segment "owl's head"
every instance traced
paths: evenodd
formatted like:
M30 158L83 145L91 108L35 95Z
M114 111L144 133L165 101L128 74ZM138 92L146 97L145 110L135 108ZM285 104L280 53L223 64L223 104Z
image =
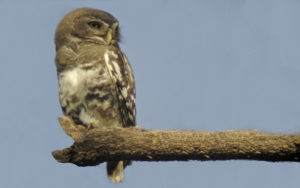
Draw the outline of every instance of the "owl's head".
M55 43L57 48L69 42L84 41L94 42L96 43L108 45L117 45L120 39L119 26L118 20L108 13L104 11L100 10L85 8L80 8L72 11L65 16L59 24L56 31L55 38Z

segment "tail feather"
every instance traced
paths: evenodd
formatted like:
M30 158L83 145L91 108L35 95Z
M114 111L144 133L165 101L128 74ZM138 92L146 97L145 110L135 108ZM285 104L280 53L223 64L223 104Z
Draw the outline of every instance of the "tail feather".
M107 162L107 173L110 180L114 183L119 183L123 180L124 174L124 169L125 167L123 161L118 161L116 162Z

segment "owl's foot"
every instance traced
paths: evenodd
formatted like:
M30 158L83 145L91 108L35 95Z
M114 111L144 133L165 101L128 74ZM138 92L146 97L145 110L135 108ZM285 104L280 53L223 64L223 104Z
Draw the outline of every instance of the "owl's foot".
M96 127L92 124L94 123L90 123L87 127L88 130L95 128Z

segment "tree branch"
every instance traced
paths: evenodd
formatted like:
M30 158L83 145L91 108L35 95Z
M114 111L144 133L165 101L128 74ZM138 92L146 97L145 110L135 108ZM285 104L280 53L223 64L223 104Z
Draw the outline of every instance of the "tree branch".
M51 153L58 162L67 163L73 163L79 166L92 166L107 161L129 160L144 161L170 161L175 160L179 161L190 160L200 160L204 161L211 160L220 160L241 159L271 161L287 161L300 162L300 135L280 135L270 134L252 130L238 130L218 132L193 131L183 130L145 130L138 128L122 128L88 129L83 126L75 125L71 119L67 117L59 118L60 124L66 133L72 137L75 142L71 147L63 150L57 150Z

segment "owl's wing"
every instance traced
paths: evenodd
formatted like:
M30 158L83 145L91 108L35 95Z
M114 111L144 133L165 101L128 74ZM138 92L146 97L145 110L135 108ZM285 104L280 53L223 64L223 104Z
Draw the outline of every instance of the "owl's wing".
M123 127L136 126L135 118L136 114L135 99L135 84L133 72L128 60L124 54L117 48L113 48L112 50L108 50L104 55L104 59L106 63L110 73L112 80L114 80L116 84L116 95L118 99L119 105L119 109L123 123Z

